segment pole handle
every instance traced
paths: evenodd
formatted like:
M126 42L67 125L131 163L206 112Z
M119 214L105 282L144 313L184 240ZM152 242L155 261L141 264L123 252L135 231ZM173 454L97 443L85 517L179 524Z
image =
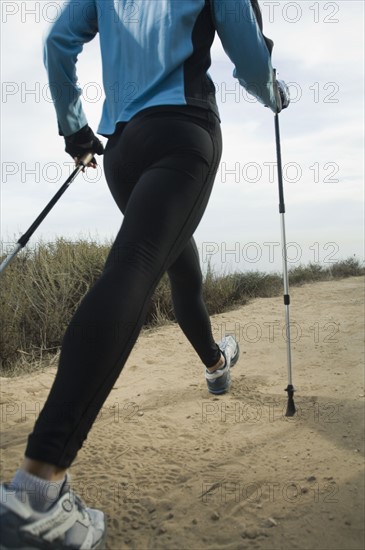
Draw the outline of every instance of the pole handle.
M85 167L91 162L94 156L93 153L89 152L87 153L81 157L77 164L79 164Z
M276 142L277 162L278 178L279 200L279 213L285 213L284 193L283 186L282 162L281 151L280 133L279 122L279 116L277 112L275 115L275 132Z

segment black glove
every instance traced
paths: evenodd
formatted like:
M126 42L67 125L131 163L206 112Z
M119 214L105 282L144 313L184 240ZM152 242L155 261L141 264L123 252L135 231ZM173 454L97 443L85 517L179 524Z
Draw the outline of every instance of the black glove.
M104 147L102 143L95 135L91 129L87 124L77 132L69 136L65 137L65 151L72 156L73 160L76 156L78 158L82 157L85 153L90 152L100 155L103 155L104 151ZM97 164L94 157L91 162Z
M284 109L288 107L290 103L290 92L288 87L284 81L282 80L276 80L274 85L278 108L278 113L279 113Z

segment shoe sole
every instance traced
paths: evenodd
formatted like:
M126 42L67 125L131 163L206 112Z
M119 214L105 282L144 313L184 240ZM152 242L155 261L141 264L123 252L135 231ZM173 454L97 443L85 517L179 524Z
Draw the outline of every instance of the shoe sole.
M0 544L0 550L43 550L41 549L48 550L72 550L73 546L54 545L54 543L45 541L39 541L43 545L37 546L17 546L16 548L12 547L5 546L2 544ZM96 546L93 546L91 550L105 550L106 539L107 535L105 530L104 534Z
M28 546L23 546L14 548L6 547L2 545L0 545L0 550L40 550L41 546L34 547L33 545L32 547ZM52 548L52 550L69 550L73 548L69 546L56 546L58 547L53 546L53 547L50 546L46 548ZM105 550L105 541L103 541L102 545L95 546L92 550Z
M6 547L2 545L0 545L0 550L39 550L43 548L51 549L52 547L52 550L70 550L74 547L66 546L50 546L44 547L36 546L38 547L32 546L23 546L14 548ZM93 547L92 550L105 550L105 539L98 544L98 545Z
M209 388L208 389L209 393L215 395L221 395L227 393L229 389L231 384L230 384L225 388L223 388L219 390L215 391Z

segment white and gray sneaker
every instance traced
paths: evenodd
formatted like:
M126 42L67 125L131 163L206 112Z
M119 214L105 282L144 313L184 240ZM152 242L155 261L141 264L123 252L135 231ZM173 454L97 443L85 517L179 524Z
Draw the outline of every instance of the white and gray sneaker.
M0 528L1 532L0 545L0 550L75 550L104 549L106 534L104 513L98 510L87 508L79 497L70 490L69 483L65 483L59 498L51 508L45 513L35 511L30 505L26 493L22 492L20 497L9 484L1 484L0 489Z
M227 392L231 383L230 368L234 366L238 360L240 352L239 344L232 335L226 335L219 343L218 345L225 359L225 363L224 366L211 373L206 368L205 375L209 392L213 394L222 394Z

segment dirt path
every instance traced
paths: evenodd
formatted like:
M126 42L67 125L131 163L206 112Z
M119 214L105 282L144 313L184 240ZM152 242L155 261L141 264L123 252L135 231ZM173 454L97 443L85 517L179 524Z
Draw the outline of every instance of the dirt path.
M233 385L230 393L218 398L208 394L201 365L178 327L173 325L143 334L71 470L74 487L90 505L104 509L108 516L108 549L203 550L207 549L306 550L361 550L364 546L364 461L364 278L359 277L332 282L318 283L291 289L292 353L297 415L291 419L285 418L287 373L282 298L257 299L244 308L212 318L217 341L224 332L234 332L239 339L242 352L241 359L232 371ZM52 369L45 373L14 379L1 379L2 479L9 479L21 460L26 437L45 398L54 374Z

